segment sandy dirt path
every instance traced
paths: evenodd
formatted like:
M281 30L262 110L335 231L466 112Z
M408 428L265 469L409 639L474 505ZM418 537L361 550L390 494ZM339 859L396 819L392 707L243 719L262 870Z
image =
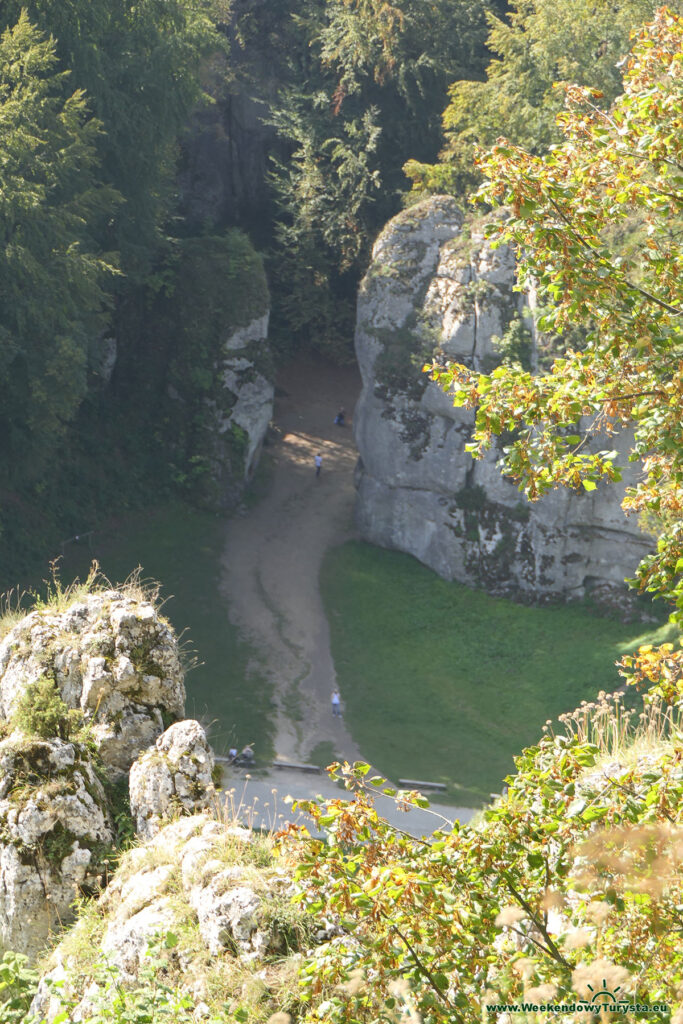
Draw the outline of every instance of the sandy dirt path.
M354 470L357 455L349 422L361 384L356 367L341 369L313 359L287 367L278 378L274 416L274 436L267 450L274 467L267 495L245 516L231 518L222 563L222 590L229 602L230 618L245 638L256 648L273 683L277 710L276 758L306 762L311 750L321 742L331 742L337 756L351 760L361 757L341 718L333 717L330 698L337 681L330 650L329 630L318 587L319 570L325 551L353 536ZM340 405L346 409L347 425L342 429L332 423ZM315 478L314 454L323 454L321 477Z

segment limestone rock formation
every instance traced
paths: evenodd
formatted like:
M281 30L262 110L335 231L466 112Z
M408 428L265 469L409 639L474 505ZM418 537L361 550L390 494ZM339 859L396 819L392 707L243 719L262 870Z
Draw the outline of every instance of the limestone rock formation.
M34 956L39 952L50 934L72 920L71 906L80 887L94 885L101 867L97 862L97 851L110 846L114 838L106 807L105 795L85 747L58 739L42 740L16 732L0 743L0 888L0 946Z
M248 480L253 475L273 412L274 390L272 379L265 375L259 367L258 351L267 348L269 312L251 321L247 326L234 330L226 340L224 346L224 357L221 370L224 389L233 397L229 413L218 413L217 431L220 438L230 431L242 438L243 456L243 477Z
M231 58L216 54L211 64L216 68L221 60L226 62L221 74L212 80L204 80L203 85L214 101L210 104L203 103L193 114L180 143L180 161L178 179L181 208L184 216L194 229L200 231L208 224L236 224L246 228L263 217L263 206L268 201L267 178L271 155L279 149L277 133L267 122L268 103L254 94L262 91L263 77L273 70L264 65L262 73L250 81L248 89L242 89L228 69L233 65ZM232 79L230 92L226 95L225 85L227 79Z
M68 708L80 709L111 777L127 773L133 761L157 739L164 729L164 715L171 719L183 718L185 694L177 641L170 625L159 615L152 603L143 597L112 590L88 593L62 612L48 607L31 612L9 631L0 644L0 717L10 720L25 687L46 676L52 680Z
M137 823L136 831L141 838L149 838L157 833L166 819L181 814L193 814L208 806L215 796L212 774L215 761L203 728L193 719L174 724L158 738L154 748L144 753L133 765L130 772L130 801L131 811Z
M105 388L109 385L118 359L118 344L115 336L105 330L91 344L89 355L90 370L98 387Z
M513 253L505 246L492 251L479 224L466 223L452 198L435 196L405 211L389 222L375 244L372 263L360 288L355 348L364 384L353 421L359 450L357 520L362 536L372 543L408 552L445 577L480 586L495 594L525 596L530 599L578 598L587 593L622 600L623 582L650 548L650 542L619 508L626 484L633 482L638 469L627 461L628 435L590 442L600 448L618 448L625 481L620 485L602 485L589 494L557 490L532 505L525 501L513 483L501 475L496 464L501 452L493 449L483 461L475 461L463 450L472 433L473 413L453 407L449 398L420 371L438 348L448 357L489 373L501 359L496 339L512 335L525 346L532 366L536 357L534 330L525 307L533 307L534 297L514 293L515 273Z
M118 871L97 904L96 920L81 920L53 954L47 975L42 980L31 1011L50 1023L59 1012L60 1000L47 981L65 981L63 992L75 1001L74 1019L80 1019L99 1005L107 975L96 967L102 954L124 984L134 983L144 963L147 947L161 934L171 931L183 935L179 947L173 951L175 968L182 971L183 987L197 1004L208 997L206 964L210 963L215 984L221 975L232 980L257 958L285 949L274 908L285 903L293 885L290 878L276 868L255 867L263 861L263 852L256 848L260 840L248 830L226 825L206 815L195 815L167 825L153 839L125 854Z

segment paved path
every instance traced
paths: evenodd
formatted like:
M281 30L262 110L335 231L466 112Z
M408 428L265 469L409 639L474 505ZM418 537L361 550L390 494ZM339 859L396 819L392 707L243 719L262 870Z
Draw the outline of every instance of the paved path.
M268 493L244 518L231 518L223 560L222 590L228 600L231 620L257 650L274 685L277 714L276 756L284 760L306 761L312 749L320 742L330 742L337 757L351 761L362 757L340 718L332 717L330 698L337 679L330 651L329 630L318 587L320 565L327 549L353 537L353 471L357 457L350 425L340 428L332 423L340 405L345 407L348 423L361 385L356 367L338 368L314 359L288 366L280 375L274 412L275 438L267 450L274 469ZM319 452L323 457L322 475L315 477L314 455Z
M286 798L309 800L319 795L326 799L347 798L351 795L342 787L331 781L326 774L310 775L294 771L277 770L269 774L251 773L226 767L223 785L229 803L240 820L252 827L279 829L287 822L301 822L310 827L311 822L303 813L294 811ZM428 835L440 828L451 827L455 818L467 823L478 812L470 808L460 808L435 803L429 810L413 807L406 811L398 809L394 800L381 794L376 795L376 805L380 813L392 824L417 837Z

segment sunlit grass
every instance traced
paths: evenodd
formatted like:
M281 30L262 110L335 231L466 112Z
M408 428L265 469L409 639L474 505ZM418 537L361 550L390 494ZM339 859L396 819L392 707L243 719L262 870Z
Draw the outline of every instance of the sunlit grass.
M593 700L601 690L614 691L622 682L613 662L639 644L661 642L670 637L670 628L617 622L582 606L527 607L443 580L408 556L352 542L330 552L322 569L321 584L331 630L333 655L351 731L364 754L380 770L392 776L445 782L450 800L474 807L500 790L503 778L513 769L513 756L539 739L544 722L576 707L583 700Z

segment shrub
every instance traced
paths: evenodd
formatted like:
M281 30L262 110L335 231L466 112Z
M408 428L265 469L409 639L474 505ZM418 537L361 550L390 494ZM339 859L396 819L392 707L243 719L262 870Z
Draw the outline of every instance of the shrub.
M80 710L68 708L60 695L56 682L47 675L43 675L35 682L28 685L19 700L12 718L12 725L28 735L34 735L46 739L58 737L66 741L83 726L83 718Z
M12 952L6 952L0 962L0 1018L4 1024L25 1024L27 1012L37 988L38 974L27 965L28 961L26 956Z

